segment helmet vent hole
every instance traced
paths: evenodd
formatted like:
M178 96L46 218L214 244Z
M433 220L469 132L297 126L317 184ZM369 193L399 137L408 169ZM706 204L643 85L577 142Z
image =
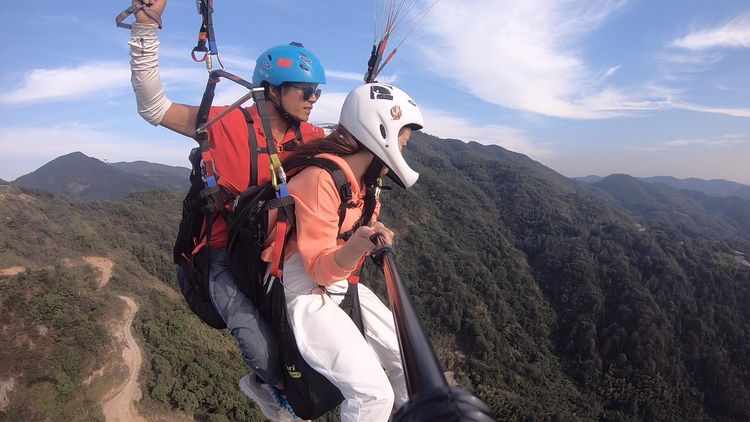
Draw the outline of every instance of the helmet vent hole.
M383 139L386 139L386 130L383 124L381 124L379 128L380 128L380 132Z
M311 70L307 65L303 63L299 63L299 67L303 70L307 72L310 72Z

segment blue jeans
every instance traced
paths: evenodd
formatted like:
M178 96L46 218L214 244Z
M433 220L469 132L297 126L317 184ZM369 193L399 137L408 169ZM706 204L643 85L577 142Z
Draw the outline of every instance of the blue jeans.
M219 314L225 322L228 329L237 341L244 361L251 370L268 384L276 385L282 382L281 368L277 342L268 324L260 314L256 306L239 290L229 270L228 254L226 248L210 250L210 261L209 292L212 302Z

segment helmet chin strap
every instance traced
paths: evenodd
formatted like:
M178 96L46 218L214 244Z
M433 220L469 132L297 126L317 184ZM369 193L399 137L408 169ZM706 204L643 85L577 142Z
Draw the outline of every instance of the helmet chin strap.
M378 180L380 177L383 170L386 166L380 158L373 154L373 158L366 171L363 177L364 182L367 187L378 184Z
M365 172L363 179L365 185L364 208L363 212L364 224L369 225L371 219L374 212L379 195L378 191L381 187L379 182L381 173L386 166L381 159L373 154L373 158L366 171Z
M379 180L383 169L387 167L380 158L373 154L373 160L366 171L364 177L365 186L369 189L370 186L374 186L378 187L378 178ZM402 188L406 189L405 185L393 171L389 171L386 175L392 181ZM381 186L379 187L388 191L392 187Z

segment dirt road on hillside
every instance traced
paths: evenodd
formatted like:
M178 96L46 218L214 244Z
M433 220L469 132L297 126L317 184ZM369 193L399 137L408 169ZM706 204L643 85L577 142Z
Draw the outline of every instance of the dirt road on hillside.
M128 370L128 377L103 398L102 407L106 422L145 422L144 418L139 415L135 405L141 399L141 392L138 382L138 378L142 363L142 356L141 351L132 334L132 323L138 310L138 304L128 296L117 296L127 304L123 321L115 329L112 334L118 344L124 343L124 348L122 352L122 358ZM111 279L114 263L110 258L88 256L82 258L86 263L96 268L101 272L97 280L98 289L104 287Z
M2 269L0 269L0 275L5 276L12 276L16 275L25 271L25 267L19 266L13 266L8 268Z
M138 309L138 305L131 298L124 296L119 296L127 305L124 322L118 328L114 334L116 338L124 340L125 347L122 353L123 360L128 368L128 376L124 383L118 386L103 399L103 413L107 422L146 422L138 413L135 404L141 397L141 391L137 381L142 362L141 352L132 335L131 328L134 317Z

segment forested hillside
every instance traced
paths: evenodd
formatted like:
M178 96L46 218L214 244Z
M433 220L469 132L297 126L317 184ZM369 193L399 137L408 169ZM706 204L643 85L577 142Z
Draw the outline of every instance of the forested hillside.
M570 180L523 156L500 148L416 134L407 149L407 158L421 174L418 184L408 192L397 189L384 193L383 220L397 231L398 265L445 367L490 405L500 420L697 420L742 421L750 419L750 266L741 254L750 251L744 208L704 203L679 191L657 193L626 179L627 195ZM35 289L83 288L85 283L50 283L38 269L94 252L116 259L115 279L102 295L127 292L142 306L135 320L145 353L142 406L147 413L162 414L178 410L213 420L241 420L259 416L234 386L244 370L231 338L200 325L170 288L174 287L171 244L179 216L179 194L158 191L142 192L113 203L77 202L37 192L5 188L2 198L0 236L0 268L19 265L35 269L26 274L0 279L4 307L10 294L22 295L31 279ZM61 361L46 360L50 373L66 372L74 388L68 393L50 389L49 400L70 401L75 397L84 408L87 391L75 371L68 372ZM28 376L29 367L11 366L21 380L5 416L23 415L18 395L42 383L57 385L53 379ZM39 317L28 304L16 310L11 321L3 311L2 324L37 324ZM82 359L80 374L88 373L102 354L93 352ZM369 283L376 291L385 292L381 280L373 277ZM55 269L56 278L72 276L61 269ZM0 378L10 375L7 367L0 367Z

